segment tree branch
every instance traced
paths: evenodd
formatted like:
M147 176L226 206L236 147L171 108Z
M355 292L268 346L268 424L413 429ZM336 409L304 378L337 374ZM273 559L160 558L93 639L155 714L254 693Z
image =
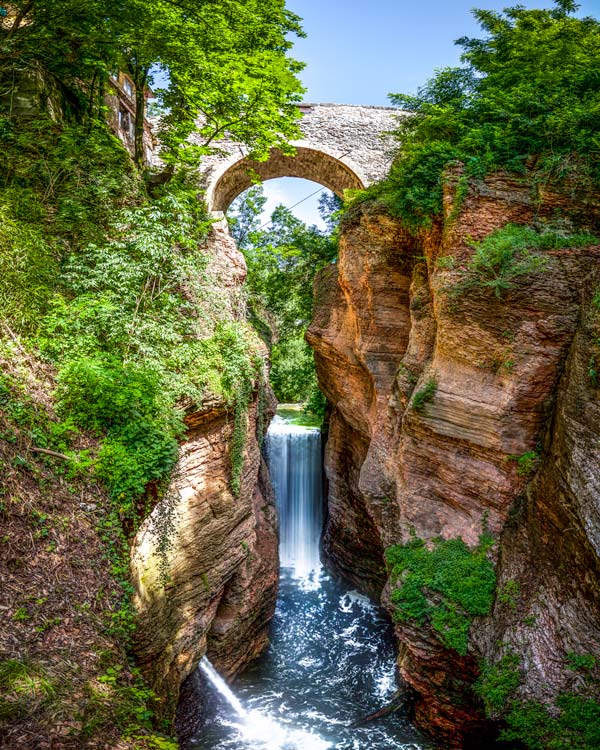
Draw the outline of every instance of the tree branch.
M69 461L73 460L73 457L68 456L64 454L51 450L34 446L31 446L30 449L32 452L39 453L61 459Z

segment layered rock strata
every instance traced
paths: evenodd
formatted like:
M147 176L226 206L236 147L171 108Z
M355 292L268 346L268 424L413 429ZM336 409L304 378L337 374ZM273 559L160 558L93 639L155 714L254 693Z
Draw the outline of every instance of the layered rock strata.
M513 608L497 602L492 617L473 625L470 649L464 658L443 648L431 630L398 623L400 673L417 694L417 722L450 747L479 747L488 726L472 691L481 657L493 661L509 646L522 658L523 674L520 696L549 700L569 683L564 654L585 649L600 654L598 551L600 496L598 484L598 394L588 369L597 337L590 333L590 298L597 285L600 247L547 251L546 270L519 280L502 299L480 288L455 297L449 293L462 274L473 251L472 242L509 223L535 225L570 214L570 196L549 193L534 202L529 183L500 175L472 185L460 206L455 185L464 184L459 171L449 175L445 193L445 222L414 236L377 205L363 204L347 218L341 234L339 262L320 274L315 286L316 312L307 337L314 349L320 385L333 407L325 462L330 494L324 545L329 563L366 590L382 592L388 602L383 549L408 540L411 529L424 539L461 537L469 544L476 543L485 523L498 541L495 550L500 588L511 579L520 593ZM531 484L515 459L529 453L539 470ZM415 395L428 395L415 409Z

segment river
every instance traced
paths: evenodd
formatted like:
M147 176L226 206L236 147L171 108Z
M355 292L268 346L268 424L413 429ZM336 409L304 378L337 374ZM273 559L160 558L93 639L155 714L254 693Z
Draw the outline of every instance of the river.
M217 699L210 704L205 725L190 745L197 750L397 750L424 750L431 747L406 720L395 714L354 729L353 724L388 703L396 691L393 629L383 610L324 571L319 560L319 539L323 522L323 505L321 493L321 442L319 429L298 427L279 416L274 419L267 436L267 454L280 517L281 580L276 612L272 623L270 648L228 687L205 659L199 668Z

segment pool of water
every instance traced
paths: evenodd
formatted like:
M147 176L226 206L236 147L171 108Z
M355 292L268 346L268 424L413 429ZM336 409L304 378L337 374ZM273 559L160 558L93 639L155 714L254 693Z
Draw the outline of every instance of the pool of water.
M394 643L390 624L384 613L366 598L323 573L304 580L291 577L284 569L271 636L271 646L231 687L244 709L245 716L236 712L224 697L214 701L203 729L190 745L199 750L276 750L324 750L329 747L338 750L423 750L431 747L406 720L395 713L355 729L351 725L387 704L396 693Z

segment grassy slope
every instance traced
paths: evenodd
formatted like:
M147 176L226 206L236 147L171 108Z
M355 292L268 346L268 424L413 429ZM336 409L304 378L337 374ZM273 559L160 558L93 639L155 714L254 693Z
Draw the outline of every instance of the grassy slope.
M74 472L74 463L33 450L41 445L88 451L93 455L98 445L84 433L68 436L53 434L57 424L50 395L54 386L52 369L31 357L15 342L3 345L0 360L0 464L2 471L0 510L2 533L0 540L0 609L4 623L0 631L0 747L16 750L84 748L110 748L114 750L175 747L147 729L152 697L130 666L118 632L121 591L107 561L105 547L96 529L107 505L106 494L83 467Z

